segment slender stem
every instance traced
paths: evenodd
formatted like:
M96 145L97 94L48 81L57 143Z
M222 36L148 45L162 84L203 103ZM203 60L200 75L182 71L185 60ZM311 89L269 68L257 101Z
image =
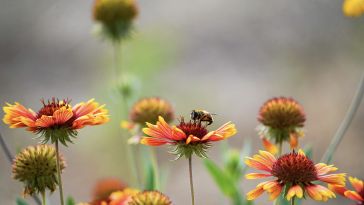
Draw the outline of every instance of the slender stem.
M160 188L160 179L158 165L156 153L154 148L152 147L149 148L150 152L150 155L155 176L154 175L155 179L155 187L158 191Z
M42 205L46 205L46 196L45 191L41 193L42 197Z
M364 72L361 78L361 80L354 96L350 106L343 120L340 125L331 141L329 146L326 151L321 161L327 163L331 163L333 156L334 153L337 148L342 140L352 121L358 109L363 97L364 93Z
M11 153L11 152L3 138L0 132L0 143L1 147L3 150L6 156L6 157L10 164L14 163L13 162L13 158L14 158L12 154ZM37 205L41 205L41 201L38 196L34 195L31 196L36 203Z
M58 181L59 187L60 199L61 205L64 205L64 201L63 188L61 174L60 166L60 162L59 145L58 140L55 141L56 153L57 169Z
M294 196L291 200L291 205L295 205L295 198Z
M278 145L278 156L281 156L282 155L283 143L284 142L279 142Z
M191 155L188 159L189 163L189 173L190 185L191 197L192 201L192 205L195 205L194 189L193 182L192 166L192 157Z

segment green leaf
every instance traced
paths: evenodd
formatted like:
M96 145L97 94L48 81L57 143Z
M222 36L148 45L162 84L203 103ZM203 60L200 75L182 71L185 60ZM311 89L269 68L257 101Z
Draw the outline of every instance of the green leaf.
M69 196L66 201L66 205L75 205L76 204L74 199L72 198L74 197Z
M212 161L208 159L204 159L204 164L206 168L220 189L223 194L231 198L232 196L233 198L234 194L239 193L239 191L236 187L235 183L234 182L229 175L228 175L221 169Z
M23 199L18 197L17 199L16 197L16 204L19 205L28 205L28 203Z
M144 189L147 190L156 190L155 183L156 185L155 178L155 174L152 163L148 162L147 162L145 166L146 166L144 171L145 175L145 182Z

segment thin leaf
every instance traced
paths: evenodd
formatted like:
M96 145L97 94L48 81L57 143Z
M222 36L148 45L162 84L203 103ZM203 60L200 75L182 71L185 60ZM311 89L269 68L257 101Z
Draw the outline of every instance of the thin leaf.
M23 199L18 197L17 199L16 197L16 204L19 205L28 205L28 203Z

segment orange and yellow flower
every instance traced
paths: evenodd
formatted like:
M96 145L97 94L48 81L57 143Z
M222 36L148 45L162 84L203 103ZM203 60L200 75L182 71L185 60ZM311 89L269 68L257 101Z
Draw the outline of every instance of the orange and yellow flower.
M212 131L208 131L205 125L202 125L201 122L195 122L193 121L185 122L182 117L178 125L174 126L169 125L164 119L164 118L160 116L157 123L154 125L150 123L147 123L147 127L143 128L143 132L148 136L142 138L141 143L146 145L153 146L158 146L167 144L170 145L175 146L175 150L173 151L179 158L182 156L190 157L194 153L200 157L206 157L206 149L210 147L210 142L223 140L235 135L237 131L234 124L228 122L223 125L216 130Z
M128 205L132 198L134 196L140 192L140 191L136 189L127 188L122 191L115 192L110 195L110 203L108 204L102 204L105 205Z
M276 144L281 144L285 141L289 141L291 148L297 148L298 144L298 138L303 135L302 129L306 120L303 108L298 102L291 98L280 97L270 99L264 103L259 112L258 120L261 124L258 128L260 134L263 140L263 144L267 150L273 153L277 152L279 150L268 140L272 140Z
M110 194L117 191L121 191L125 189L126 187L126 185L119 180L118 179L110 178L106 178L97 182L95 186L94 185L93 195L92 193L93 199L90 205L101 205L101 202L106 201L104 202L109 202L109 198Z
M326 201L330 198L334 198L335 194L327 188L321 185L316 184L313 182L323 182L332 185L338 185L345 186L345 173L335 174L327 174L338 169L332 165L327 165L323 163L314 164L302 151L289 153L282 156L277 159L270 153L266 151L260 151L259 154L255 155L251 158L247 158L245 162L248 166L266 172L264 173L251 173L246 175L246 179L258 179L262 178L273 177L274 179L259 184L254 190L250 191L247 195L247 200L253 200L265 192L269 193L270 200L274 200L281 194L283 190L287 190L284 197L288 200L290 200L294 197L301 198L306 194L316 201Z
M13 104L8 103L3 108L5 115L3 119L3 122L13 128L24 128L35 133L40 133L44 138L43 142L46 142L50 140L53 142L57 140L64 144L67 142L71 142L70 136L74 138L77 134L77 130L89 125L99 125L109 121L108 112L104 107L106 105L100 105L92 99L87 102L82 102L72 107L69 100L60 100L53 98L47 102L42 99L43 106L37 113L30 109L25 108L24 106L17 102Z
M128 204L129 205L172 205L172 203L169 197L158 191L143 191L133 196Z
M343 12L346 16L353 17L358 17L364 14L364 0L344 0L343 5Z
M354 190L348 190L345 186L337 185L333 185L329 186L330 189L339 194L347 198L357 202L356 205L360 205L364 204L364 182L361 180L357 178L351 177L349 177L349 180Z

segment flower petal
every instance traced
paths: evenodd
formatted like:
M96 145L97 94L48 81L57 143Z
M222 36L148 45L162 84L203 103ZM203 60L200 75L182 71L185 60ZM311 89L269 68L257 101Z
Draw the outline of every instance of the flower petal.
M350 177L349 176L349 180L352 185L357 192L360 193L363 191L363 181L359 180L358 178Z
M344 186L345 184L345 178L346 174L345 173L341 173L339 174L334 174L318 176L318 179L321 181L325 182L329 184L340 185Z
M257 179L264 178L272 176L271 174L257 173L248 173L250 174L246 174L245 177L247 179Z
M303 197L303 191L301 187L302 186L296 185L294 186L292 186L288 191L286 197L287 200L292 200L290 199L294 197L301 198Z
M232 122L227 122L216 130L214 131L212 131L205 135L201 140L204 141L208 140L209 141L218 141L226 139L236 134L237 132L236 127L235 129L235 124L230 123Z
M319 163L315 165L316 169L318 175L324 175L330 172L333 172L337 170L336 166L335 168L334 165L327 165L324 163Z
M275 155L278 153L278 149L277 146L276 146L264 137L263 136L262 141L263 145L265 149L266 150L272 154Z
M37 127L48 128L56 124L55 123L55 122L52 116L48 116L44 115L42 116L40 117L42 118L37 119L35 123L35 124Z
M140 142L142 144L152 146L158 146L163 145L168 143L170 142L164 139L159 138L147 137L143 137Z
M73 115L72 109L71 108L61 107L60 109L55 111L53 114L53 116L55 124L61 125L68 121Z
M363 197L360 196L357 192L353 191L346 191L344 194L346 197L352 200L357 201L364 201Z
M334 185L330 184L328 186L329 189L343 196L346 196L343 194L347 191L348 191L345 186L338 185Z
M11 129L12 128L28 127L29 131L36 127L35 126L35 122L37 118L35 112L30 109L27 109L22 105L17 102L16 101L14 105L7 103L3 108L5 114L3 118L3 122L9 125Z
M75 119L73 122L72 127L75 129L80 129L88 125L98 125L103 124L109 121L108 111L103 107L106 105L99 105L99 103L95 102L94 103L94 99L92 99L87 102L86 103L82 102L74 106L72 110L74 115Z
M246 194L247 201L248 200L253 200L260 196L264 191L262 187L263 186L259 186L259 184L256 188Z

